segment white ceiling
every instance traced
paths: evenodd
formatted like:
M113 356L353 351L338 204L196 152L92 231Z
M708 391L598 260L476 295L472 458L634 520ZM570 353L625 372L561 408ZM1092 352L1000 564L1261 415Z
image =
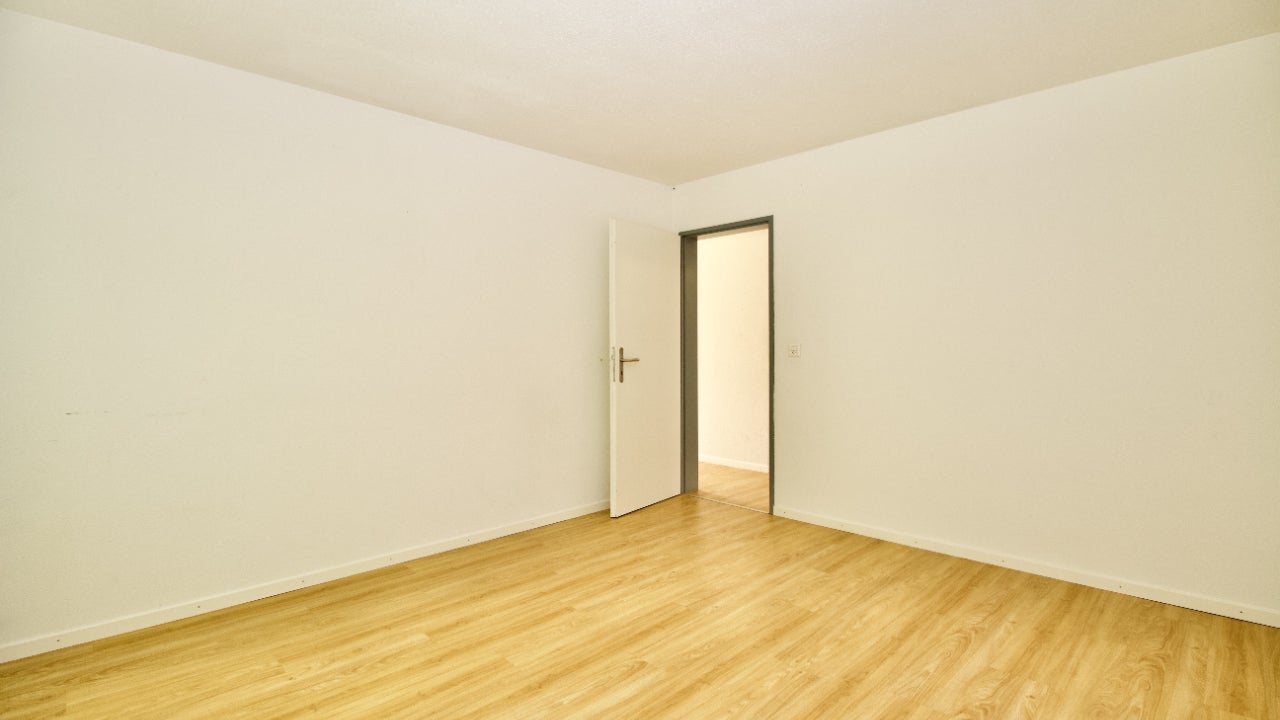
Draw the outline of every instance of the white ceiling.
M665 183L676 184L954 111L1280 30L1280 0L454 0L0 0L2 6L358 100L499 139Z

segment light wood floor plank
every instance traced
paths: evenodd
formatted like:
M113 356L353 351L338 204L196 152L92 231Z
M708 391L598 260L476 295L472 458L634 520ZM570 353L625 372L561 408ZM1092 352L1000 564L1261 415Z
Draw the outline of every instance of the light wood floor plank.
M891 718L1279 718L1280 631L826 529L685 495L613 520L601 513L182 621L0 666L0 717L261 718L329 717L360 718Z

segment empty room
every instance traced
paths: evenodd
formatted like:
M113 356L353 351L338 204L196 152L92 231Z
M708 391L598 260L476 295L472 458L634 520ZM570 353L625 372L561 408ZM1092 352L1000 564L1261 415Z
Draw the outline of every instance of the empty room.
M0 0L0 718L146 718L1280 718L1280 1L658 2L46 0ZM764 234L750 357L731 349L700 368L693 288L730 284L731 272L695 246L752 227ZM764 478L751 501L722 501L698 493L699 460ZM718 411L696 407L731 378L750 374L755 390L727 390Z

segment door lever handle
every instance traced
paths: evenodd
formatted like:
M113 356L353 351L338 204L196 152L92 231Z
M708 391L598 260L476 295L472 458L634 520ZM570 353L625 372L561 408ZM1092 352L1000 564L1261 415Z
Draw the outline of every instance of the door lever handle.
M625 363L639 362L640 358L625 358L625 351L623 347L619 347L618 354L619 383L624 382L625 372Z

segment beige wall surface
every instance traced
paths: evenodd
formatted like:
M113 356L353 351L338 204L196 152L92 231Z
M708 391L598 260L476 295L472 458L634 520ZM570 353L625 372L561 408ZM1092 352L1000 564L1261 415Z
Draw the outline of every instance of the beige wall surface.
M1271 35L947 116L677 187L676 227L700 227L765 215L774 215L776 505L784 514L1268 622L1280 622L1280 222L1280 35ZM801 360L782 355L790 343L803 343Z
M0 488L0 648L49 649L75 628L128 629L137 613L156 619L266 593L493 530L599 507L607 497L607 228L610 215L670 227L670 188L139 45L4 11L0 13Z
M761 228L703 238L697 241L698 283L698 353L699 455L704 461L767 473L769 458L769 373L768 228Z

